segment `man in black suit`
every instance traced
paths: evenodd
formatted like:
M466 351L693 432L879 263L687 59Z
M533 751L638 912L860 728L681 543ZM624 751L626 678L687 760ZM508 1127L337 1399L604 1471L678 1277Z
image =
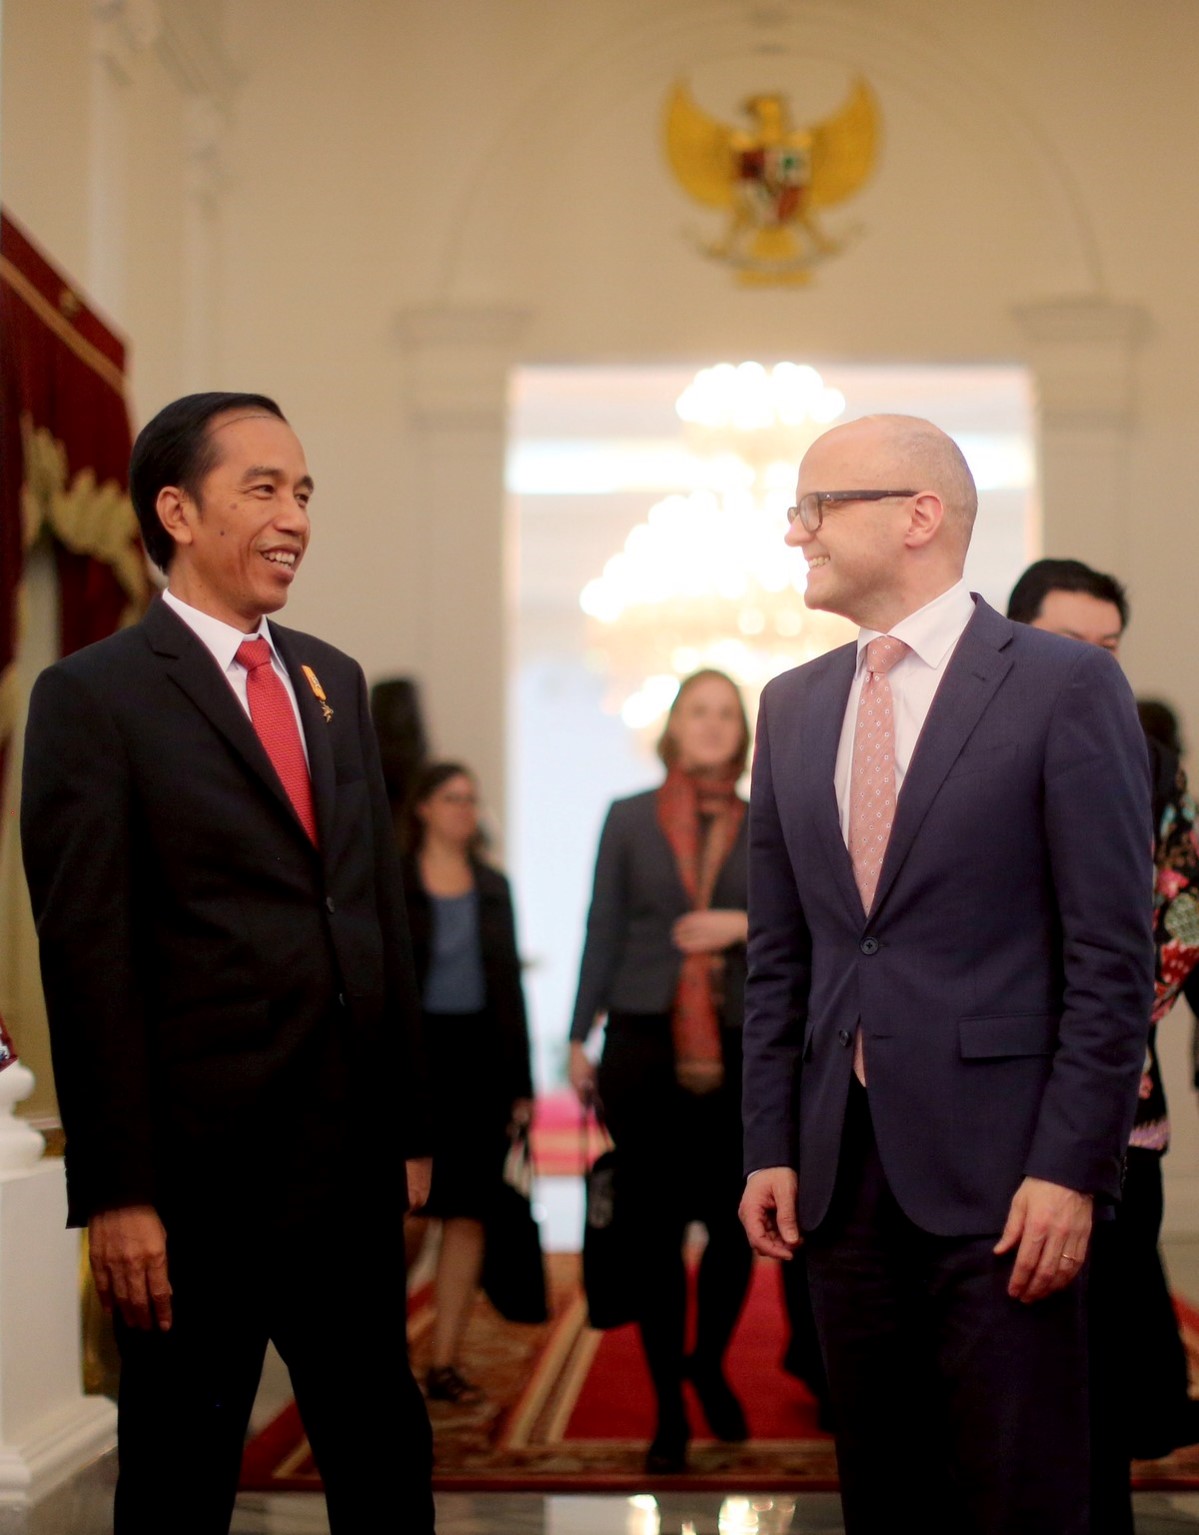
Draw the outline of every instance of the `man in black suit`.
M214 1535L229 1528L245 1431L269 1338L285 1359L326 1492L332 1531L361 1533L402 1504L406 1530L433 1530L429 1421L406 1359L399 1221L407 1204L422 1204L431 1174L416 1000L398 860L361 669L327 643L266 621L284 605L308 544L311 480L300 443L273 401L257 395L198 394L173 402L142 430L132 453L131 489L147 550L169 581L141 623L48 668L33 689L21 803L24 855L37 925L67 1160L70 1223L87 1226L97 1291L114 1316L122 1359L116 1535Z
M1199 1442L1199 1403L1190 1400L1187 1358L1158 1245L1163 1214L1162 1159L1170 1144L1170 1126L1157 1048L1157 1024L1168 1013L1199 957L1189 919L1199 881L1199 849L1195 837L1195 810L1177 748L1146 733L1152 788L1157 881L1153 897L1156 981L1139 1096L1124 1167L1121 1201L1113 1219L1097 1225L1090 1276L1089 1306L1092 1427L1092 1535L1132 1535L1134 1524L1129 1475L1130 1458L1160 1458L1178 1447ZM1071 559L1041 559L1025 569L1009 597L1008 616L1013 620L1101 647L1117 657L1130 616L1126 590L1116 578Z

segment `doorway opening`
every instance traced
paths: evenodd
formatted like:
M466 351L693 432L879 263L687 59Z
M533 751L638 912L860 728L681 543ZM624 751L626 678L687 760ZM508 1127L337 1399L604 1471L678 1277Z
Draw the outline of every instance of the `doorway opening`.
M679 678L700 665L719 665L741 683L752 720L765 680L854 636L847 622L804 609L802 556L782 545L786 508L793 501L796 464L808 442L829 424L879 411L930 418L959 441L978 482L980 507L965 575L973 588L1001 611L1016 577L1041 548L1033 397L1029 374L1019 366L785 364L716 366L525 367L514 377L507 475L516 585L509 685L507 860L518 901L538 1090L551 1090L563 1082L566 1045L599 830L611 799L653 786L662 776L654 747Z

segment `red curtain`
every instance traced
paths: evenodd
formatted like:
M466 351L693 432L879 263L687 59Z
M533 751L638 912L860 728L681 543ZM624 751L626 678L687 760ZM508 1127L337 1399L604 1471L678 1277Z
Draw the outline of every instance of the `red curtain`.
M105 636L139 616L150 596L150 587L127 489L131 435L124 391L125 345L80 296L74 284L56 268L6 213L0 213L0 688L0 783L5 745L14 723L13 668L18 645L18 595L28 549L47 533L54 545L61 599L60 649L63 655Z

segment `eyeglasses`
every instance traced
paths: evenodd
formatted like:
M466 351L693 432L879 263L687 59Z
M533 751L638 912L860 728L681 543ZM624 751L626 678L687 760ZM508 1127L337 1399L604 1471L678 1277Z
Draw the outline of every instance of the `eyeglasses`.
M816 533L822 525L825 505L865 501L879 501L890 498L905 498L918 495L918 490L846 490L829 492L811 492L801 497L796 505L789 508L787 513L788 523L793 523L797 518L808 533Z

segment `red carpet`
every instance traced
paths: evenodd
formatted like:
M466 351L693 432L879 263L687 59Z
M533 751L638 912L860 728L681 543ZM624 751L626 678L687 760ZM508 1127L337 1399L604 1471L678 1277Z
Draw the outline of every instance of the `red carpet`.
M532 1328L504 1322L480 1297L466 1339L467 1372L483 1387L487 1399L469 1410L431 1403L436 1458L434 1484L440 1490L497 1490L637 1492L647 1488L641 1461L653 1426L647 1375L632 1326L600 1334L587 1327L576 1255L552 1255L549 1261L553 1314L549 1322ZM783 1322L777 1269L759 1261L729 1360L729 1376L745 1407L753 1438L745 1445L722 1445L704 1432L698 1403L692 1395L689 1405L695 1436L685 1477L654 1479L653 1489L746 1492L835 1490L836 1470L831 1441L816 1428L814 1406L806 1388L782 1372ZM321 1490L295 1406L291 1404L246 1447L241 1486L248 1491ZM1188 1447L1161 1461L1136 1464L1133 1487L1143 1491L1199 1491L1199 1447ZM409 1337L417 1376L427 1369L431 1313L427 1288L409 1301ZM1176 1303L1195 1378L1199 1376L1199 1311L1182 1301Z
M587 1327L576 1254L549 1258L553 1313L548 1323L531 1328L505 1322L480 1298L465 1342L469 1375L483 1387L488 1400L469 1410L431 1403L435 1443L435 1487L446 1490L642 1491L647 1483L641 1466L653 1426L649 1384L633 1326L601 1334ZM696 1398L689 1403L695 1434L686 1477L655 1479L655 1487L720 1491L831 1490L836 1484L831 1441L816 1428L814 1408L808 1390L779 1369L784 1324L777 1269L759 1262L730 1358L730 1377L743 1402L754 1438L746 1445L724 1445L707 1435ZM319 1490L320 1483L293 1403L246 1447L241 1486L248 1490ZM410 1312L409 1329L414 1367L421 1377L428 1363L429 1306L418 1303Z

